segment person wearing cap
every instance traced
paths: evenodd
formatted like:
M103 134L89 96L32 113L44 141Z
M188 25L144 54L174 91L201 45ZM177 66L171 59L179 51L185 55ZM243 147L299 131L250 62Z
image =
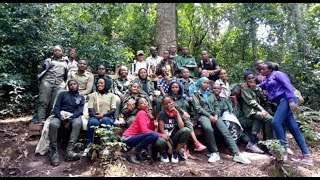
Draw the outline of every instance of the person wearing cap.
M132 65L132 73L133 75L137 75L139 70L142 68L144 68L148 70L149 68L149 66L145 59L144 54L145 53L141 50L138 50L136 56L137 54L137 60L139 61L135 61Z

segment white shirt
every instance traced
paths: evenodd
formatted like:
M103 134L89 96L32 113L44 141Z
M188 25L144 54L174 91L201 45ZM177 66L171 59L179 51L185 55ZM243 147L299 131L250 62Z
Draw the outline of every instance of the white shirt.
M220 97L229 98L229 97L231 94L231 92L230 87L228 81L227 83L227 80L225 84L221 79L219 79L215 81L215 84L220 84L221 88L221 93L219 95Z
M132 72L138 74L138 71L142 68L144 68L148 70L147 63L146 61L141 61L143 62L138 61L137 62L132 64Z
M155 69L154 73L155 71L156 73L156 68L157 64L159 64L163 58L160 56L156 56L156 58L154 58L151 56L150 56L146 58L146 62L150 65L148 66L153 66Z

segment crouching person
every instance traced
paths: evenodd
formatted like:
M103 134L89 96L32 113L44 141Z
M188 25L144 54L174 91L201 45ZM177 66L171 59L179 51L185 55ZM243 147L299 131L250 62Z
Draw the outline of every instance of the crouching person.
M178 153L180 149L184 147L187 143L191 133L191 129L184 127L184 123L182 119L180 114L174 105L174 101L169 97L164 97L162 100L163 111L160 112L157 117L158 121L158 128L160 133L169 135L169 139L159 138L158 139L153 149L160 153L160 160L165 163L169 162L168 154L172 155L171 160L172 163L179 163Z
M165 137L163 138L167 139L169 138L164 134L162 134L155 132L155 126L152 114L149 108L147 99L143 97L141 97L136 100L135 106L137 107L138 111L135 118L132 123L128 128L123 134L121 138L121 141L127 145L131 150L127 152L126 157L129 162L136 163L140 163L140 159L141 159L140 155L142 150L146 149L149 145L152 145L157 141L158 137Z
M85 100L83 96L79 94L78 89L79 86L77 81L72 79L67 82L68 87L68 91L61 92L58 97L56 103L54 107L54 118L50 121L49 128L49 135L50 145L49 143L51 163L53 166L57 166L60 164L59 159L59 155L57 147L57 143L58 129L61 127L64 132L69 128L71 128L71 132L70 137L66 151L66 155L65 156L67 160L77 160L80 158L80 154L73 151L74 145L78 139L79 134L82 126L81 116L83 112L83 108L85 103Z

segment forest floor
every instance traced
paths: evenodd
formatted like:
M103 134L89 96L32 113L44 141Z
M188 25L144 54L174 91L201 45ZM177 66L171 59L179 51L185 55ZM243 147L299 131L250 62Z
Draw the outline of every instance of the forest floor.
M132 164L125 160L119 159L116 164L111 165L106 169L102 168L101 161L89 161L86 157L76 161L68 162L63 159L63 151L60 147L60 165L56 167L50 165L49 153L43 156L34 153L40 137L36 136L28 137L28 126L32 116L28 116L17 119L12 119L0 120L0 177L7 176L15 177L19 176L36 177L42 176L63 177L78 176L82 177L95 176L132 176L155 177L193 177L197 176L202 177L216 176L241 177L252 177L275 176L281 176L273 170L275 166L271 158L265 154L258 154L245 152L245 145L238 143L240 149L245 156L252 160L252 164L248 165L240 164L232 161L232 157L228 148L219 148L221 160L215 163L207 163L206 150L203 152L194 152L190 150L191 156L185 161L181 161L177 164L168 163L164 164L158 160L154 163L150 165L148 161L141 162L140 164ZM290 155L285 163L284 167L291 167L285 171L288 176L297 176L320 177L320 142L309 144L314 162L314 166L308 166L297 164L290 160ZM291 136L287 135L289 138L289 143L291 148L295 154L299 154L298 148ZM295 173L290 172L293 170Z

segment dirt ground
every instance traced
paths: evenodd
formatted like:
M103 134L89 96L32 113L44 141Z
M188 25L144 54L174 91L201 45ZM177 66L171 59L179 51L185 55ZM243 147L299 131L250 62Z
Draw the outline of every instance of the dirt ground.
M62 177L79 176L83 177L94 176L121 176L166 177L190 177L194 176L207 177L211 176L246 177L257 177L270 176L270 170L274 167L269 156L259 154L244 152L245 144L238 144L240 149L253 163L249 165L245 165L233 162L229 150L225 148L220 148L220 152L221 160L215 163L207 163L206 151L202 152L196 152L190 151L191 156L185 161L181 161L177 164L168 163L164 164L158 161L150 165L147 160L139 164L132 164L124 160L119 160L118 164L110 167L107 173L103 173L99 165L99 161L89 161L85 158L72 162L66 162L63 158L63 150L60 148L60 165L56 167L50 166L49 153L43 156L34 154L36 146L40 137L36 136L28 137L28 126L32 116L28 116L19 119L0 120L0 177L15 177L20 176L29 177L50 176L55 177L57 176ZM316 177L320 176L320 143L310 145L311 150L314 161L314 167L299 165L289 160L285 164L291 167L297 171L301 176ZM292 137L288 134L290 146L297 155L299 151Z

